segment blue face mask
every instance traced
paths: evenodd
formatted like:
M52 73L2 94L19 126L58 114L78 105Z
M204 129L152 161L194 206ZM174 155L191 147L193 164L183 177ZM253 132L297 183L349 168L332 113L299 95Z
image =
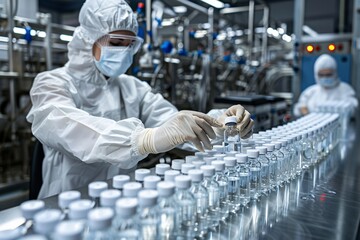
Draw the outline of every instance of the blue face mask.
M326 88L331 88L336 86L338 82L336 78L334 77L322 77L318 79L319 84L322 86Z
M101 53L99 61L98 62L95 58L95 64L101 73L108 77L115 77L125 73L131 65L133 60L133 52L131 47L116 47L102 46L101 49Z

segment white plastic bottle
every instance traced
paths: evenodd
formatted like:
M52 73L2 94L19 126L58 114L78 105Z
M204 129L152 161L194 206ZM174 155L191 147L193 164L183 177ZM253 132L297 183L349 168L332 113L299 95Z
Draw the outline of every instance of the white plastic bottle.
M163 179L164 181L164 177L165 171L170 170L170 166L169 164L161 163L160 164L156 164L155 169L155 171L156 175L160 177L162 181Z
M29 231L30 232L32 227L33 221L35 214L45 209L45 205L44 201L40 200L30 200L23 202L20 206L21 214L26 220L26 222L24 227L24 231L25 233ZM16 234L16 231L13 231L13 234Z
M54 231L57 224L61 222L61 220L62 214L60 210L56 209L48 209L38 212L34 217L34 229L36 233L41 234L45 236L49 239L53 237L52 235Z
M138 240L140 236L138 225L137 216L136 214L138 205L138 200L135 198L120 198L116 203L116 214L113 220L112 225L113 231L114 229L115 239L124 240Z
M92 210L88 213L88 219L87 223L89 228L88 232L84 233L84 240L111 240L115 239L115 238L114 234L111 228L114 215L114 213L113 209L100 207Z
M74 220L80 220L83 222L87 219L87 215L88 213L94 206L92 201L87 199L82 199L72 202L69 206L69 219Z
M100 198L100 205L103 207L108 207L112 209L115 209L116 201L121 197L121 193L119 190L115 189L109 189L102 192L101 191Z
M227 194L228 192L228 197L229 211L234 213L240 209L240 205L241 205L240 201L239 188L239 181L240 179L239 174L236 170L236 158L234 157L225 157L224 160L226 168L224 174L227 176L228 180L228 189Z
M138 193L142 188L142 187L141 183L135 182L129 182L125 184L124 184L123 188L123 192L122 193L124 197L132 198L136 198L138 194Z
M229 214L228 193L228 178L224 173L225 167L225 163L224 161L214 160L216 161L212 161L212 166L216 167L215 168L215 174L212 178L219 184L220 200L219 198L220 210L220 217L222 221L226 220Z
M176 170L167 170L166 172L165 170L164 177L164 181L176 182L175 181L175 177L180 175L180 172Z
M225 118L224 124L225 122L224 139L224 150L225 154L227 152L235 151L239 153L241 152L241 145L239 132L237 128L236 127L237 122L235 116L233 116Z
M158 184L161 180L162 179L158 176L153 175L149 175L144 178L144 189L156 190L157 183Z
M237 163L236 169L239 174L239 190L240 202L242 206L246 206L250 201L250 170L248 164L248 158L246 154L241 153L236 155Z
M249 161L250 175L250 195L251 199L256 199L260 197L261 193L261 163L258 161L259 151L255 149L250 149L246 151L248 156Z
M181 169L181 173L184 175L188 175L189 170L194 169L195 169L195 165L187 163L183 163L185 164L182 164Z
M267 157L270 161L269 173L270 177L270 186L272 189L281 184L277 181L280 177L278 172L277 159L276 155L274 154L275 148L275 144L269 143L268 143L263 145L266 147L267 147L267 153L266 155Z
M183 175L175 176L175 185L176 187L175 200L178 207L177 221L178 225L177 232L177 236L181 238L192 238L195 236L194 231L195 214L196 206L196 199L190 191L191 183L191 177Z
M158 202L158 209L160 218L159 229L159 238L163 240L169 239L175 239L176 233L176 227L178 227L176 220L176 217L178 213L174 195L175 193L175 184L172 182L159 182L157 185L157 190L159 195Z
M54 235L54 239L57 240L73 240L82 239L85 225L83 221L70 220L61 222L56 226Z
M156 190L141 190L138 194L139 207L138 212L138 216L140 228L140 235L142 240L149 240L158 239L159 235L159 231L158 227L160 221L157 209L157 202L158 194Z
M139 182L143 186L144 179L145 177L150 175L151 173L152 172L148 169L144 169L142 168L140 169L136 169L135 172L135 181Z
M124 184L130 182L130 177L127 175L117 175L113 177L113 188L122 191Z
M255 148L259 151L259 155L258 159L261 164L261 192L265 194L267 194L270 190L270 161L266 156L267 151L267 147L265 146L259 146Z
M202 183L204 176L203 171L198 169L193 169L188 172L191 179L192 185L190 189L190 191L196 199L195 218L194 231L196 236L201 237L205 235L207 233L208 229L208 209L209 195L206 188L202 185Z
M59 194L58 199L58 205L61 209L63 213L62 218L62 220L66 220L68 217L68 208L70 203L74 201L79 200L81 197L81 195L79 191L67 191Z
M93 201L94 207L99 207L100 205L100 196L101 192L108 189L108 185L106 182L100 181L95 181L97 182L93 182L88 185L88 193L90 197L91 197Z

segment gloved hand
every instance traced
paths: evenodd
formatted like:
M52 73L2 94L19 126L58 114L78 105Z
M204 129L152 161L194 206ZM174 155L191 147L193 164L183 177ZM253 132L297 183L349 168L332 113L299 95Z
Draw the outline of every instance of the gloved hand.
M164 124L162 126L155 128L147 128L142 131L138 139L138 145L139 153L142 154L166 152L178 145L188 141L192 142L199 151L204 151L203 145L207 150L212 148L209 138L215 138L216 136L212 128L213 127L221 127L223 124L218 123L217 120L203 113L192 111L181 111L174 116Z
M243 106L239 105L234 105L229 108L218 118L218 122L222 123L223 124L222 128L215 129L217 135L218 135L222 136L225 128L224 122L226 117L232 116L236 116L237 122L237 129L239 130L241 138L245 138L243 139L249 138L252 134L252 128L254 124L253 120L250 118L250 114Z

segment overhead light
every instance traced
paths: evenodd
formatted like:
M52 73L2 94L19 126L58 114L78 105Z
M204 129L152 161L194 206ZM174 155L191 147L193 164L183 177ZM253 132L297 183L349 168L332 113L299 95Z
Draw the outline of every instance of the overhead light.
M175 12L179 14L184 13L185 13L187 12L187 8L184 6L174 6L173 8Z
M218 0L201 0L201 1L206 3L216 8L224 8L225 6L226 5L222 2Z
M283 40L287 42L291 42L292 39L291 36L290 36L286 34L285 33L282 37Z
M45 33L47 32L42 31L38 31L37 34L38 37L45 38L47 34Z
M314 50L314 46L312 45L307 45L306 48L307 52L312 53Z
M14 33L19 34L25 34L26 32L24 28L14 27L13 30Z
M174 25L172 24L176 21L175 20L174 18L169 18L171 19L165 19L161 22L161 26L169 26Z
M60 36L60 40L70 42L73 38L73 37L69 35L61 34Z

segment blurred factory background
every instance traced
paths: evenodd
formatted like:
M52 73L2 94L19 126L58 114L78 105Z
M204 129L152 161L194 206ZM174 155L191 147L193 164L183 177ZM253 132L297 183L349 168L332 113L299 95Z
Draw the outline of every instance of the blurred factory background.
M292 118L291 110L302 90L314 83L313 65L316 57L323 53L331 54L338 62L339 74L342 80L351 84L357 92L360 86L358 67L360 46L360 29L359 25L360 0L200 0L174 0L170 1L148 0L128 1L136 14L140 25L139 36L145 39L142 50L135 56L136 60L128 73L148 82L156 91L161 93L180 109L190 109L206 112L213 108L220 108L239 103L245 106L252 114L257 132L284 123ZM36 75L41 72L63 66L67 60L67 46L78 23L78 14L84 0L0 0L0 208L4 209L18 204L28 198L29 170L34 141L29 124L25 118L31 106L29 91Z

